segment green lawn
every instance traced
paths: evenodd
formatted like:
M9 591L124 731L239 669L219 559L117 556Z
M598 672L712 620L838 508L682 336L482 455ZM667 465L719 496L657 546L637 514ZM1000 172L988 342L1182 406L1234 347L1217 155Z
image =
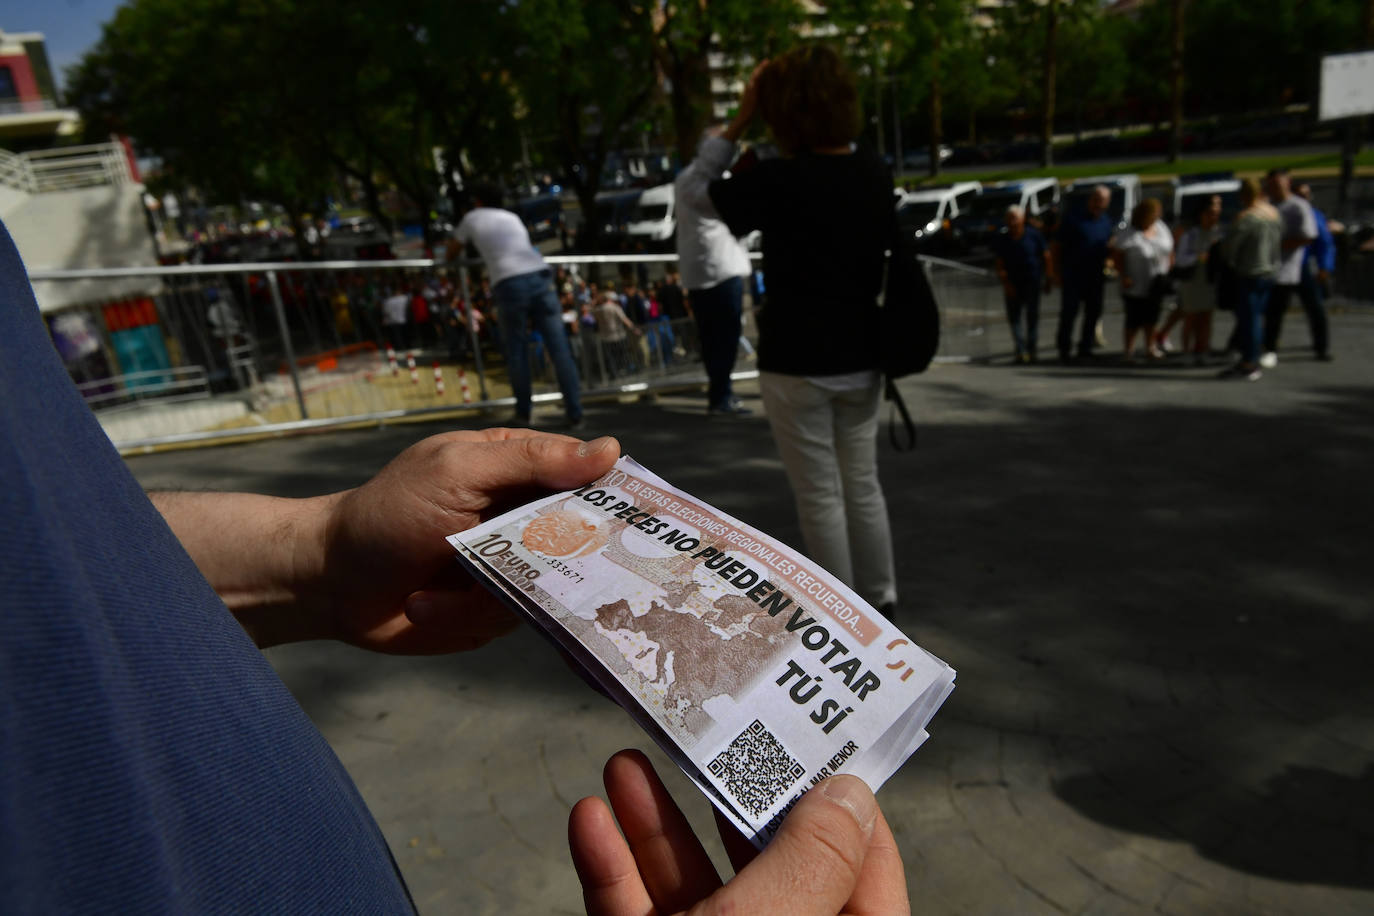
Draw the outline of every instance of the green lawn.
M943 172L939 182L975 180L985 183L1035 177L1051 176L1066 180L1105 174L1139 174L1144 182L1163 182L1179 174L1231 171L1240 175L1261 174L1274 167L1286 166L1309 177L1335 176L1339 174L1340 153L1334 152L1315 155L1277 155L1190 159L1186 156L1180 163L1169 163L1163 160L1129 161L1106 164L1064 164L1045 169L1027 163L999 165L976 171ZM1374 149L1366 149L1356 156L1357 174L1374 174ZM921 185L933 180L923 173L905 173L899 178L900 182L911 181Z

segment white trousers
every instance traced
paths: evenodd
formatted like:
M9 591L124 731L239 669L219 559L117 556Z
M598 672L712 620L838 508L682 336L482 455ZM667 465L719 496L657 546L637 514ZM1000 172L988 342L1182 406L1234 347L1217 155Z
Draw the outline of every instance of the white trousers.
M807 555L875 606L896 601L896 581L889 519L877 469L877 432L882 380L860 390L830 391L797 376L760 372L760 388L769 423L794 494Z

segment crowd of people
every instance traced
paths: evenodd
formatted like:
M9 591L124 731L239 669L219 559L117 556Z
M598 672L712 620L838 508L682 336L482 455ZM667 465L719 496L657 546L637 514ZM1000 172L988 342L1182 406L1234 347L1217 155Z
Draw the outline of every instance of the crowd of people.
M1174 349L1170 334L1181 323L1181 351L1203 366L1212 354L1212 320L1217 309L1234 313L1236 324L1224 348L1234 362L1219 373L1222 378L1260 379L1262 368L1274 368L1285 314L1295 296L1305 311L1317 360L1331 360L1325 299L1336 253L1326 217L1310 203L1310 185L1293 185L1287 168L1270 170L1263 186L1250 177L1240 182L1240 213L1223 225L1221 196L1209 197L1190 225L1170 229L1161 218L1162 205L1149 197L1132 208L1129 225L1117 232L1108 210L1112 192L1105 185L1094 188L1082 212L1070 212L1050 231L1029 225L1021 207L1008 208L1004 227L991 243L1014 342L1015 361L1036 362L1040 297L1057 285L1063 290L1055 344L1061 361L1068 364L1092 358L1096 353L1108 264L1119 279L1124 309L1122 354L1127 362L1135 362L1138 342L1143 359L1161 360Z

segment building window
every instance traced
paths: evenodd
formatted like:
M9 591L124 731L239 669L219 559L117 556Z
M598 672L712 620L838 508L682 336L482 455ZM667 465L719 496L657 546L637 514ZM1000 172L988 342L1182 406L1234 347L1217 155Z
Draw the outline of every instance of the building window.
M15 85L12 72L10 66L0 66L0 100L16 99L18 94Z

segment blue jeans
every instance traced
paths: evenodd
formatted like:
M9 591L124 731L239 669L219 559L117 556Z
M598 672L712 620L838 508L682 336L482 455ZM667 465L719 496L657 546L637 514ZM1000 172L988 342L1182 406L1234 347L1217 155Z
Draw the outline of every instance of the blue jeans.
M698 329L702 358L709 379L708 405L714 408L727 407L732 400L731 374L735 364L742 324L742 305L743 285L741 277L733 277L707 289L689 291L689 299Z
M566 413L570 420L578 420L582 415L579 378L563 326L559 302L551 283L551 272L546 269L503 279L492 289L492 299L498 310L509 375L516 401L516 415L524 420L530 418L532 407L532 389L528 347L530 340L528 326L533 321L553 362Z
M1005 298L1006 313L1011 329L1017 356L1028 354L1033 356L1037 348L1040 291L1038 284L1026 289L1016 288L1015 295ZM1021 319L1024 313L1025 327L1023 332Z
M1264 318L1273 285L1272 277L1241 277L1236 279L1236 339L1242 362L1253 365L1257 362Z
M670 320L666 315L655 318L649 319L645 326L645 332L646 342L651 355L655 352L660 353L662 365L666 367L672 364L675 339Z

